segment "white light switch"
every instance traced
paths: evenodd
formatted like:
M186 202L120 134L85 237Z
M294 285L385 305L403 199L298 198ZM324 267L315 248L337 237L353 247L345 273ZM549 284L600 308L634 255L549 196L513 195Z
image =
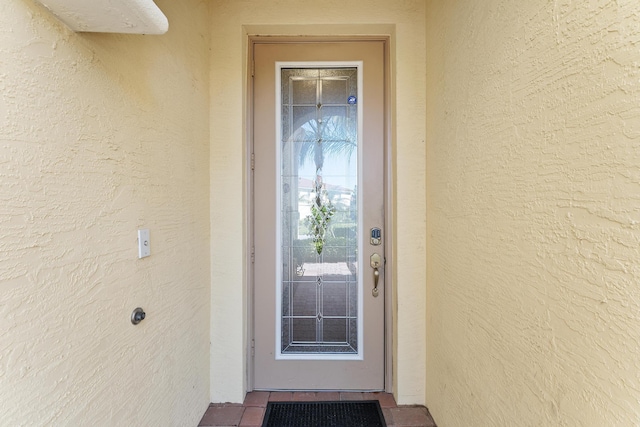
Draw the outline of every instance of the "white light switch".
M143 258L149 256L150 256L150 246L149 229L138 229L138 240L139 258Z

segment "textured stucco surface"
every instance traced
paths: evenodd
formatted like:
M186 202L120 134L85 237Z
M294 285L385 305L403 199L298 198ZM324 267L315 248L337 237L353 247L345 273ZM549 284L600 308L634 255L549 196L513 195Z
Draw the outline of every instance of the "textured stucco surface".
M428 1L427 165L428 217L427 364L426 401L439 426L636 426L640 424L640 120L640 11L637 1L600 2L550 1Z
M43 8L27 0L3 0L0 9L0 425L74 426L93 425L197 425L209 401L209 250L208 5L202 1L157 1L172 24L166 36L134 36L72 33ZM137 228L150 228L152 256L137 260ZM147 318L137 327L129 323L132 310L139 305L147 311Z
M399 403L424 403L425 339L425 234L426 230L425 179L425 2L420 0L401 1L375 0L304 2L293 0L260 1L212 0L211 5L212 21L211 66L211 169L212 197L211 206L212 230L212 300L211 333L212 339L211 380L212 402L241 401L245 391L247 324L246 300L247 280L243 273L247 257L245 220L240 213L245 211L245 161L246 61L245 30L263 25L261 34L304 35L359 34L370 34L359 24L378 24L395 25L392 60L396 133L393 142L395 194L395 266L394 291L396 296L394 378L396 394Z

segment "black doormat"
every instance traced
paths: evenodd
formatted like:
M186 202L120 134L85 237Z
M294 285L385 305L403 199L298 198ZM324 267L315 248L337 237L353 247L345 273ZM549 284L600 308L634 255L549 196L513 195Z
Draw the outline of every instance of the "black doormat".
M324 402L268 402L262 427L387 427L378 400L371 401L346 401Z

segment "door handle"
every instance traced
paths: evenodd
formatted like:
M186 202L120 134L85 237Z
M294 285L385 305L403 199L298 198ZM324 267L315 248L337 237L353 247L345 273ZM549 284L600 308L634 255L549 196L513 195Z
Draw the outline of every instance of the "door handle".
M374 287L372 291L372 294L374 297L378 297L379 293L378 288L379 272L378 268L374 268Z
M374 286L372 292L373 297L378 297L379 293L378 288L379 277L380 275L379 268L381 264L381 258L379 254L373 253L370 258L370 264L373 269L374 281Z

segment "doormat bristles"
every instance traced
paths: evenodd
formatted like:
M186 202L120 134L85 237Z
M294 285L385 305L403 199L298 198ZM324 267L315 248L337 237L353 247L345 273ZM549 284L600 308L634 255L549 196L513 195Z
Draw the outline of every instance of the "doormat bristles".
M387 427L380 405L376 399L371 401L343 401L321 402L268 402L262 427Z

